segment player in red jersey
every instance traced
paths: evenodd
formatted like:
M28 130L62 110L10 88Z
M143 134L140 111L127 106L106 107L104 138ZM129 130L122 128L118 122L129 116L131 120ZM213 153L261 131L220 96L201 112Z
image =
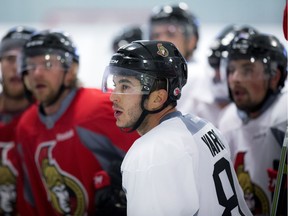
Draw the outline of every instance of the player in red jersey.
M24 86L20 76L18 75L17 70L18 64L17 59L19 59L23 45L30 37L35 30L33 28L21 26L11 27L2 39L0 46L0 58L2 81L1 79L2 87L2 91L0 95L0 201L0 215L16 215L17 213L16 205L17 193L16 188L18 180L19 166L17 163L17 152L15 148L15 128L23 112L29 107L30 103L26 98L24 94Z
M46 30L34 35L26 44L23 51L22 75L27 81L27 87L33 94L38 103L29 109L22 118L17 129L17 137L27 181L26 194L29 201L34 204L37 215L119 215L126 214L124 194L121 190L121 176L119 167L122 160L129 147L138 136L136 133L125 134L116 126L111 103L108 95L103 94L100 90L79 87L77 80L77 72L79 65L79 55L69 35L63 32Z
M287 91L283 91L287 74L287 52L284 46L276 36L269 34L257 33L259 34L241 34L236 36L231 42L227 50L227 56L221 60L221 75L226 80L227 86L232 103L228 106L219 122L219 128L228 141L231 151L231 157L234 163L234 167L237 173L238 179L243 190L246 202L254 215L270 215L274 188L275 179L274 175L278 168L279 160L287 126ZM286 194L285 208L280 209L284 211L287 205L287 196ZM283 192L287 194L287 187Z

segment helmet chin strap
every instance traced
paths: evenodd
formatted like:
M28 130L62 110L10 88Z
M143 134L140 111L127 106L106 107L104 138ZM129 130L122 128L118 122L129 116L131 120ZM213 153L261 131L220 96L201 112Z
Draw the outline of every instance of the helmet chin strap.
M147 99L149 95L144 95L142 96L141 105L141 109L143 110L140 116L134 125L131 129L126 131L125 129L125 132L133 132L133 131L138 129L138 128L142 123L146 116L149 114L159 113L160 112L167 107L170 103L171 102L170 99L167 100L160 109L152 111L150 111L146 109L145 110L144 103L146 99Z

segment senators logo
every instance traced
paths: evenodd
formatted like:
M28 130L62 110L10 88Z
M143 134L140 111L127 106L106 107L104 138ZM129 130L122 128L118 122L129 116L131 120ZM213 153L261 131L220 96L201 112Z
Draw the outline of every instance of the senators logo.
M39 170L42 176L43 181L46 186L48 196L51 201L54 208L59 214L64 215L85 215L85 204L88 198L82 185L75 177L68 173L62 170L55 159L53 159L52 151L57 141L49 141L51 142L44 143L40 145L36 158Z
M163 43L158 43L157 45L158 49L157 54L163 57L167 57L169 55L169 51L161 44Z
M269 205L269 201L264 191L257 185L251 181L250 174L245 170L244 161L245 152L239 152L237 155L235 162L234 167L236 171L237 175L240 185L242 188L244 193L244 197L247 204L254 216L255 215L269 215L270 211Z
M13 142L1 143L0 141L0 201L1 199L0 206L0 215L15 215L16 191L16 179L18 175L18 173L16 169L9 159L8 157L10 150L14 147L14 143Z

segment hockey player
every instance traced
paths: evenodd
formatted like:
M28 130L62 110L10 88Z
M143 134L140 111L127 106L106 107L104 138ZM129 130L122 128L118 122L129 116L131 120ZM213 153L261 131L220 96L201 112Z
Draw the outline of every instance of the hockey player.
M130 131L136 130L142 136L137 139L127 153L121 166L123 187L127 197L127 210L128 216L140 216L155 215L160 216L203 215L251 215L243 197L243 193L238 182L230 158L229 148L219 132L212 124L194 115L183 116L176 108L176 104L181 95L181 91L187 80L187 64L177 48L171 42L157 41L136 41L119 49L113 56L104 74L103 81L103 91L111 93L110 99L113 103L113 108L115 112L116 123L119 128Z
M207 97L209 96L210 92L203 88L203 84L206 82L206 78L204 65L196 55L197 47L200 35L200 24L198 19L191 11L187 4L183 2L176 4L157 5L152 10L149 21L149 40L157 40L168 41L174 44L186 60L189 68L187 85L183 89L181 98L178 102L178 109L184 112L191 112L190 102L196 97L197 98L200 92L201 97L200 101L208 101Z
M194 52L197 48L198 43L199 39L199 22L197 18L189 9L188 4L181 2L177 4L159 5L155 6L152 10L149 21L149 40L159 40L168 41L174 44L184 57L186 61L190 61L193 57Z
M227 80L230 97L233 103L228 106L220 121L219 128L227 138L231 150L231 154L237 174L238 178L243 189L246 201L254 215L269 215L271 203L272 193L268 187L270 181L270 189L273 189L274 178L269 179L267 173L267 169L277 169L277 165L279 161L281 148L283 141L287 125L287 92L280 91L284 85L287 73L286 69L287 65L287 53L284 47L275 36L263 34L241 34L232 41L228 52L228 56L222 67L224 68L223 74L227 75ZM274 175L269 174L271 178Z
M195 97L191 97L186 104L184 111L188 112L188 113L192 112L196 114L201 117L205 118L212 122L214 125L218 126L219 120L226 106L230 103L230 99L229 99L226 81L220 74L220 61L223 55L225 56L230 43L236 35L244 33L245 34L255 34L259 32L256 29L250 26L246 25L238 26L240 25L228 25L218 33L218 35L214 38L209 47L209 53L207 58L209 66L207 69L208 73L204 83L202 83L202 89L208 89L210 93L210 96L205 98L209 100L201 100L201 94L195 95Z
M121 181L115 181L120 174L120 166L116 166L121 163L124 155L138 135L136 133L126 134L116 127L109 97L97 89L89 89L78 86L77 75L79 64L79 55L69 35L63 32L47 30L34 34L24 47L23 56L22 76L27 79L28 89L32 92L38 103L27 110L20 122L17 129L18 144L20 149L25 173L26 198L35 208L36 215L46 216L59 215L126 215L125 203L121 190Z
M34 28L22 26L17 26L8 30L8 32L3 37L0 46L0 58L2 81L1 79L2 87L2 91L0 95L0 201L0 215L17 215L16 203L17 197L17 184L20 179L18 178L19 166L17 163L17 152L15 146L15 130L19 120L24 111L30 106L30 102L26 98L24 92L24 86L20 76L17 72L21 50L25 42L30 38L31 34L35 32Z
M210 76L209 70L207 70L206 62L198 58L196 54L200 33L199 35L200 27L199 22L197 18L189 9L186 3L182 2L176 5L171 5L157 6L153 8L150 18L150 26L149 31L150 39L155 40L162 40L172 42L176 46L187 61L188 69L188 80L186 86L182 89L182 94L177 106L180 111L184 113L192 113L209 120L212 123L217 126L218 122L218 114L222 110L214 100L213 95L213 82L209 80Z
M226 81L222 76L221 78L220 69L220 63L222 56L227 55L227 50L231 41L235 38L234 37L240 34L247 34L251 35L253 34L257 34L258 32L254 27L246 25L238 26L240 25L229 25L220 31L211 43L209 47L208 61L209 65L213 70L211 81L214 83L211 85L213 97L220 107L225 107L230 101L227 90L227 86Z

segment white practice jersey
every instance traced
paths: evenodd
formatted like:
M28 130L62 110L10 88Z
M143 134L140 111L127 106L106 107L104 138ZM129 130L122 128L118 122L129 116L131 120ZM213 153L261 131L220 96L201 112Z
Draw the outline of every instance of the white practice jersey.
M255 215L269 215L271 206L272 193L268 189L270 178L269 179L267 169L272 168L276 169L273 164L279 162L280 154L284 138L287 125L287 92L282 92L270 107L265 110L257 119L251 119L246 123L242 122L237 113L237 109L234 103L229 105L220 122L219 129L226 138L230 147L232 159L241 185L244 191L244 195L247 203Z
M210 102L213 100L212 95L210 91L209 84L210 75L205 68L203 63L199 61L194 60L192 61L187 63L188 75L187 82L185 86L183 87L180 100L177 101L178 104L177 109L182 110L189 110L190 106L191 106L189 100L193 99L195 98L205 102Z
M132 146L127 153L121 166L123 185L127 198L127 208L128 216L191 216L196 215L201 216L224 215L251 215L244 199L242 190L239 184L232 164L230 161L230 152L226 142L216 128L211 124L198 117L190 115L183 116L179 111L166 115L160 124L138 139Z
M181 98L177 102L177 109L184 113L184 114L188 113L196 115L207 120L217 126L220 118L222 114L222 110L220 106L215 102L215 93L222 94L229 94L226 92L226 83L224 87L224 90L220 89L212 89L216 85L212 83L213 75L213 71L204 64L206 63L201 63L192 61L188 63L188 77L187 84L182 88Z

